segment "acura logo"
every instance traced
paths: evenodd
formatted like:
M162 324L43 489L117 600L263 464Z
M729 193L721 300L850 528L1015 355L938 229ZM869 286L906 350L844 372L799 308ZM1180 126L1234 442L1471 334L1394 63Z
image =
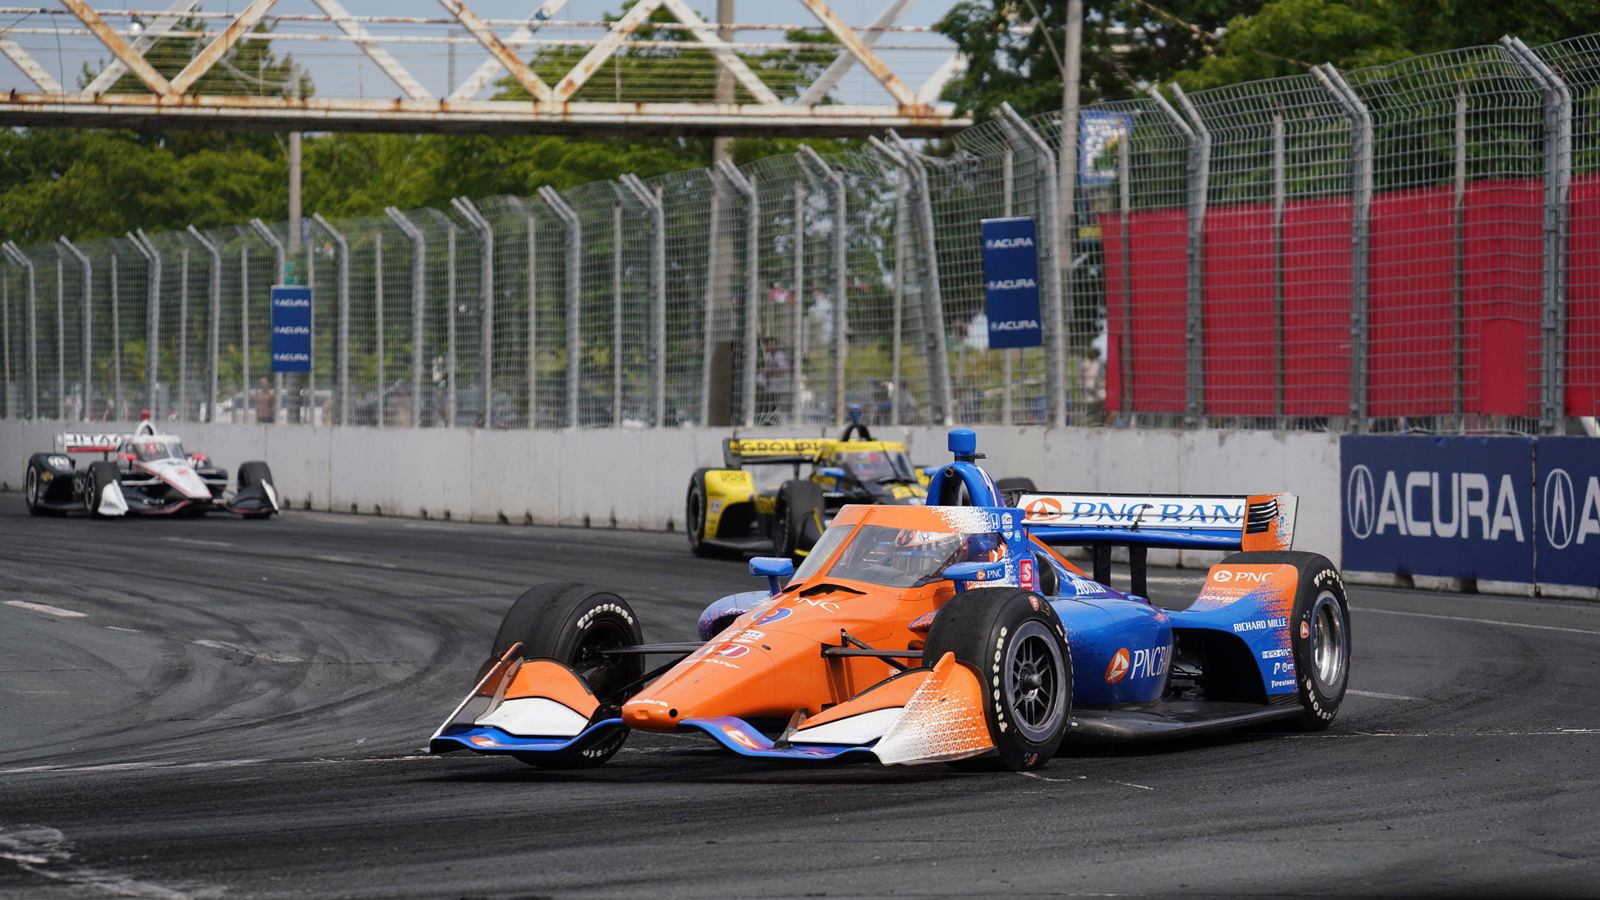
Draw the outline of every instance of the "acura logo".
M1376 516L1377 500L1372 472L1365 464L1353 466L1347 479L1345 505L1346 521L1353 536L1361 540L1368 538L1372 533Z
M1553 468L1548 474L1544 482L1542 494L1543 522L1546 537L1553 548L1560 550L1568 546L1574 537L1576 509L1576 498L1571 478L1563 468Z

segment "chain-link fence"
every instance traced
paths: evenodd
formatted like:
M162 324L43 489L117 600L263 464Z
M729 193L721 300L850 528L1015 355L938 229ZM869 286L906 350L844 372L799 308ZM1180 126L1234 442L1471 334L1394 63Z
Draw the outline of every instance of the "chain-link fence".
M1600 414L1600 42L1590 35L1530 50L1514 39L1347 73L1323 65L1307 74L1186 94L1178 89L1082 112L1077 172L1061 170L1059 116L1024 121L1009 110L931 153L889 134L858 151L823 158L808 149L747 164L470 201L358 219L307 218L295 248L283 223L6 247L0 271L0 417L124 421L144 410L167 420L489 428L836 425L859 403L871 422L1555 433ZM982 220L1029 216L1037 223L1041 346L991 349ZM287 271L314 290L312 371L273 373L268 288Z

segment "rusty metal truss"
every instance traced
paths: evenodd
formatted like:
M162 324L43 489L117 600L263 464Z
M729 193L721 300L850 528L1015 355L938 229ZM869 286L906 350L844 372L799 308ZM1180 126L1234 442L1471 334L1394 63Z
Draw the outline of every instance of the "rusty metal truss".
M705 19L684 0L641 0L615 21L562 20L569 0L545 0L522 19L485 18L467 0L437 0L442 12L432 17L356 14L338 0L251 0L229 4L237 12L207 12L197 0L174 0L164 9L132 10L84 0L60 0L60 8L0 7L0 52L16 67L9 92L0 94L0 126L47 126L355 131L679 135L862 135L892 129L906 136L944 136L971 125L936 98L963 63L951 44L927 28L897 24L912 0L884 0L872 21L850 24L824 0L772 0L761 5L765 15L787 6L803 24L753 23L722 25ZM286 59L308 73L311 89L297 98L287 88ZM465 75L455 78L458 55Z

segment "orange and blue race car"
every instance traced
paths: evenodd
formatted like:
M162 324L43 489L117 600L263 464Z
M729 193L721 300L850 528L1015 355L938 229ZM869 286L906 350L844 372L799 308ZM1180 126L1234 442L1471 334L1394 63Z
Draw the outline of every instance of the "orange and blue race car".
M797 558L806 556L838 511L847 504L923 505L926 500L929 477L922 467L913 465L904 442L875 440L862 420L859 404L850 406L851 420L839 438L731 438L725 441L723 468L700 468L692 474L686 494L685 526L691 551L698 556L743 553L766 553ZM1028 491L1035 487L1026 477L999 480L1001 490Z
M1117 741L1162 738L1269 723L1300 729L1324 729L1336 715L1347 685L1350 655L1349 612L1339 571L1322 555L1292 551L1293 495L1155 497L1034 492L1003 506L991 479L977 464L973 432L959 429L949 435L955 460L933 475L928 496L948 505L843 507L797 572L788 558L755 558L751 573L767 577L769 589L725 596L702 613L697 642L646 644L632 606L614 592L575 584L546 584L525 592L506 614L472 691L430 739L431 752L470 750L553 768L593 767L610 758L633 731L702 734L743 756L799 760L874 759L884 764L951 763L959 766L1027 770L1046 764L1065 741ZM1183 610L1163 609L1143 598L1145 550L1152 547L1197 547L1238 550L1210 569L1197 598ZM1109 547L1130 548L1131 588L1125 593L1109 586ZM1097 577L1087 575L1058 552L1067 545L1092 547Z

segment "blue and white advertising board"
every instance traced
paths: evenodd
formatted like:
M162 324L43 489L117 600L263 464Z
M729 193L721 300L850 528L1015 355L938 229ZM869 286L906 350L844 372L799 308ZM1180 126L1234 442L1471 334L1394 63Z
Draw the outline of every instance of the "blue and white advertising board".
M1348 435L1341 439L1343 567L1350 570L1477 579L1534 584L1535 501L1532 483L1535 441L1513 437L1444 437Z
M273 372L288 373L311 372L312 356L312 292L309 286L274 285L271 289L271 368Z
M996 349L1042 346L1042 336L1037 237L1035 222L1029 216L981 220L988 340L988 347Z
M1600 439L1585 437L1545 437L1537 440L1535 480L1538 496L1536 574L1539 583L1600 588Z

